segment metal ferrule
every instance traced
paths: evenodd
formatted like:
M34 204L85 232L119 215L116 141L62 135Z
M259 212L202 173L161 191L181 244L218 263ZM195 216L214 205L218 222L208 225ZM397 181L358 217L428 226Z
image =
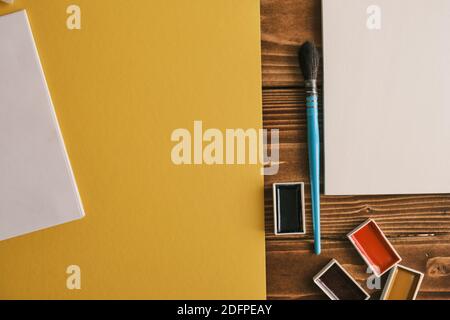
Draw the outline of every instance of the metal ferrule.
M305 85L307 100L307 107L318 107L318 103L317 98L318 94L317 89L317 81L315 80L307 80L305 81Z
M318 91L316 90L317 86L317 80L305 80L305 86L307 90L312 89L313 87L314 91Z
M305 81L306 95L306 104L307 108L317 108L318 106L317 84L316 80L307 80Z

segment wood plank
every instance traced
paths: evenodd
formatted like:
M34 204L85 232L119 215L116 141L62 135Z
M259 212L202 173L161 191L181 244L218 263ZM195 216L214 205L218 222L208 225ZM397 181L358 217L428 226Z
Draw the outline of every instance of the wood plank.
M306 131L307 125L306 118L305 91L303 87L298 88L280 89L263 89L263 126L267 129L279 129L280 143L306 143ZM321 90L319 87L319 121L320 129L322 129L323 119L323 112L321 103L322 99Z
M321 41L321 9L320 0L261 0L261 7L262 58L263 87L284 86L295 86L302 85L302 78L300 74L298 66L297 53L299 45L307 40L311 40L320 45Z
M315 285L312 280L313 276L330 260L335 257L367 291L375 299L379 299L383 287L387 278L387 274L383 276L377 289L373 288L377 283L367 269L362 259L349 243L344 241L337 241L332 248L327 249L322 255L318 256L311 254L311 248L303 242L292 243L288 250L279 250L269 244L267 250L267 290L269 299L326 299L325 295ZM424 281L417 299L450 299L450 245L447 239L440 239L436 244L418 243L413 243L403 240L393 240L393 244L403 258L402 264L425 273ZM368 283L373 286L368 288Z
M336 197L322 196L321 221L322 239L345 239L346 234L368 218L374 218L388 237L423 237L446 236L450 236L450 217L448 213L450 209L450 199L448 195L427 195L423 196L398 196L386 197L380 196L374 197L350 196ZM271 195L271 190L266 189L265 218L267 239L277 239L273 233L273 211ZM303 236L290 236L294 239L312 239L311 207L309 191L306 195L306 222L307 234Z

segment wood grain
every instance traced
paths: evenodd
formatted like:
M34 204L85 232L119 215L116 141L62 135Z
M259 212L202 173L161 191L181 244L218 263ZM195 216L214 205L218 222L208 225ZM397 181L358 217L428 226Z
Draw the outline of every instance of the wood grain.
M378 299L382 290L368 288L367 278L370 284L376 284L363 261L347 242L342 241L336 242L319 256L312 255L309 243L296 241L290 244L286 243L284 250L268 245L267 252L267 271L271 276L267 283L269 296L270 299L323 299L327 297L313 284L312 277L332 258L336 258L372 296L372 299ZM442 244L438 241L431 246L427 241L415 243L408 240L391 240L403 259L402 264L426 273L424 279L418 299L450 299L450 270L448 238L441 238ZM382 288L388 275L382 277L379 288Z
M264 129L278 129L280 133L280 167L278 175L265 177L265 207L267 266L267 295L269 299L322 299L326 297L314 285L311 278L332 258L336 258L364 285L367 278L366 266L346 237L347 233L369 217L375 219L402 256L404 265L417 269L425 273L425 278L418 299L450 299L450 195L336 196L322 196L322 223L323 255L315 256L312 252L312 231L309 190L306 136L305 94L296 56L300 43L313 39L320 46L321 37L320 0L261 0L263 93L263 119ZM283 181L302 181L306 183L306 197L307 235L301 236L275 237L273 233L273 214L271 184ZM375 300L379 297L381 290L369 290Z
M298 67L297 53L299 45L306 40L312 40L320 46L321 40L321 8L319 0L261 0L261 26L263 87L297 86L302 84L302 79Z

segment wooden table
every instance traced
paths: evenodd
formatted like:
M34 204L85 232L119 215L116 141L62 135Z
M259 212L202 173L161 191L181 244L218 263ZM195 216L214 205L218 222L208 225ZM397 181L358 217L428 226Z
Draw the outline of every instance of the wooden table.
M338 259L365 287L366 279L371 275L366 273L366 265L346 238L346 234L363 221L370 217L376 220L403 258L402 264L424 272L425 276L418 299L450 299L450 195L378 196L322 196L322 228L323 254L316 257L312 252L312 233L308 171L306 145L305 92L297 60L297 51L300 44L306 40L312 40L321 45L321 17L320 0L261 0L262 46L263 93L263 113L264 127L268 129L276 128L280 129L280 171L276 176L265 176L265 204L267 283L267 299L322 299L326 296L313 284L312 277L332 258ZM306 183L307 232L305 236L275 237L273 233L273 217L271 183L283 181L302 181ZM368 290L376 300L379 296L381 290Z

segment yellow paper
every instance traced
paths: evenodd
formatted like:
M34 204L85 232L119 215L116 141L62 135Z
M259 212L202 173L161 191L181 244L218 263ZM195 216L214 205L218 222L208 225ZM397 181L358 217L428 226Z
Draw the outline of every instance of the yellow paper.
M65 299L155 298L258 299L265 297L265 265L263 212L263 178L258 165L217 165L175 166L171 160L171 132L178 127L192 129L194 120L203 120L203 126L217 128L260 128L262 124L260 67L259 0L76 0L81 12L81 30L69 30L66 25L68 7L74 1L58 0L18 0L12 5L0 5L0 15L26 8L86 212L85 219L5 241L0 242L0 298ZM81 268L81 290L68 290L66 268L75 264Z

